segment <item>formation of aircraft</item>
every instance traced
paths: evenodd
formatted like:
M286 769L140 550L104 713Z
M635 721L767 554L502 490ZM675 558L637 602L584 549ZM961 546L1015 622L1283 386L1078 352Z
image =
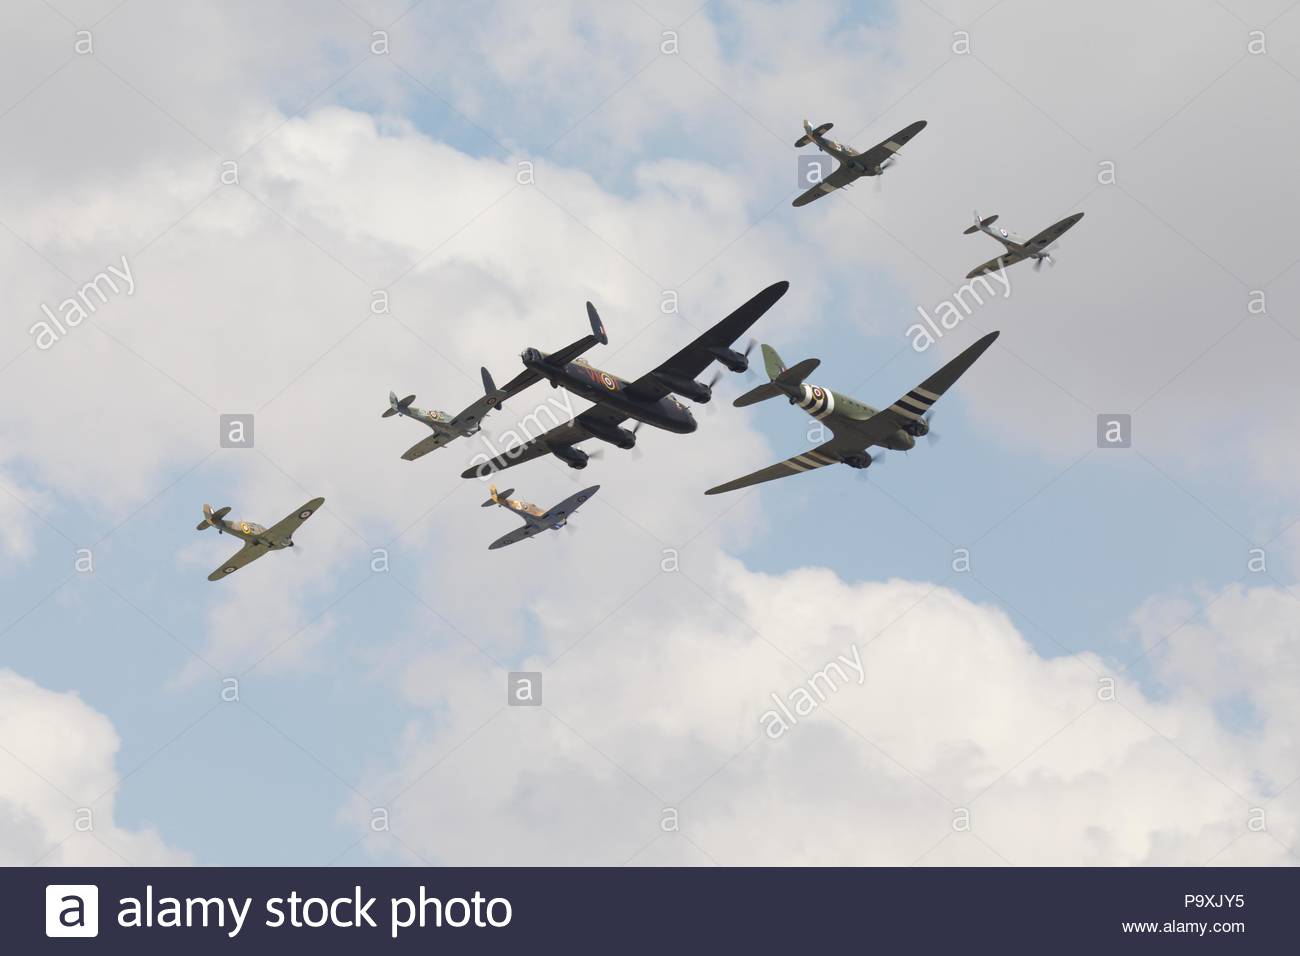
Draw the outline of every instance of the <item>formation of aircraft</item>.
M732 346L788 290L788 282L782 281L769 286L654 369L631 381L588 364L579 356L597 344L608 344L607 333L593 304L586 303L592 332L552 354L529 346L521 354L524 370L500 390L508 398L543 380L593 402L593 406L576 417L461 473L463 478L478 478L550 454L576 469L586 468L590 455L576 445L593 438L626 450L636 446L636 429L645 424L680 435L694 432L698 425L691 411L678 397L701 404L710 402L717 377L706 383L697 379L716 361L737 374L748 370L748 352L736 352ZM629 418L638 423L631 430L622 426Z
M595 346L608 344L607 332L593 303L587 302L590 333L553 353L528 346L520 355L524 370L499 389L486 368L481 369L483 395L456 415L414 407L414 394L400 399L392 391L383 418L401 416L423 423L431 433L400 456L409 462L480 431L484 418L513 397L543 380L591 402L591 408L462 472L463 478L479 478L549 454L575 469L585 468L593 454L576 446L593 439L627 450L637 445L637 431L643 424L680 435L695 432L698 424L686 402L707 404L723 372L719 368L707 382L700 379L714 363L739 374L747 371L754 339L740 352L734 346L787 291L788 281L770 285L658 366L632 380L595 367L582 356ZM985 335L892 405L878 410L851 397L805 381L820 363L813 357L788 368L771 345L761 346L769 379L733 401L738 408L781 396L827 426L833 437L814 448L763 469L708 489L704 494L715 495L836 464L864 470L880 457L870 449L909 451L920 437L934 438L930 425L933 405L1001 334L995 331ZM833 124L812 125L806 118L796 148L812 144L838 161L837 169L792 201L797 208L865 177L878 177L897 162L897 153L928 124L918 120L863 153L826 137ZM317 497L272 527L228 519L229 506L214 511L205 503L198 531L211 527L241 539L243 547L208 578L218 581L267 553L294 547L293 534L325 501ZM1052 260L1052 244L1084 217L1079 211L1026 240L994 226L998 215L982 218L976 211L974 224L964 234L985 233L1003 244L1005 252L968 273L968 280L1030 258L1037 269ZM564 526L572 513L599 490L598 484L580 491L546 511L492 487L483 507L500 506L522 517L525 524L488 545L492 551Z
M268 553L294 547L293 535L301 525L315 513L324 503L324 497L316 497L269 528L255 523L228 519L229 505L213 511L207 503L203 505L203 518L196 527L199 532L211 527L217 529L219 534L229 534L243 541L241 549L207 577L210 582L220 580Z
M813 143L822 151L836 159L839 164L835 170L795 199L792 206L799 207L812 202L820 197L850 184L864 176L879 176L897 161L897 152L928 124L926 120L917 121L896 133L892 137L861 153L847 145L825 138L824 134L833 127L833 123L822 123L814 129L806 118L803 122L805 133L794 143L797 148Z
M480 430L482 420L491 409L501 410L501 403L507 395L497 389L487 368L482 368L481 373L484 390L483 396L454 416L438 410L426 410L413 406L415 395L409 395L399 400L394 392L390 391L389 400L390 406L381 415L386 418L396 416L408 417L421 422L430 428L433 433L410 448L401 456L403 460L413 461L459 438L471 437Z
M1084 213L1080 212L1067 217L1048 227L1029 239L1022 238L1010 233L1004 228L993 229L992 225L999 218L996 214L982 219L977 210L974 214L974 224L962 232L967 235L983 232L1002 243L1005 248L1003 253L977 267L965 277L969 279L1000 270L1010 265L1033 258L1035 271L1040 269L1044 261L1054 262L1049 251L1060 237L1083 218Z
M916 439L931 434L930 419L932 406L999 336L996 330L982 337L918 386L881 411L848 396L807 382L806 378L821 362L813 357L788 368L773 348L762 345L769 380L734 400L734 406L741 407L783 396L826 426L834 437L814 448L766 468L706 490L705 495L718 494L839 463L863 470L875 461L869 450L873 447L902 451L915 447Z
M576 510L599 490L599 484L589 487L570 496L548 510L544 511L537 505L508 497L514 492L512 488L498 494L496 486L492 484L488 500L482 503L482 507L498 506L510 510L524 519L524 525L502 536L489 545L488 550L496 550L534 537L546 531L557 531L566 526L569 518Z

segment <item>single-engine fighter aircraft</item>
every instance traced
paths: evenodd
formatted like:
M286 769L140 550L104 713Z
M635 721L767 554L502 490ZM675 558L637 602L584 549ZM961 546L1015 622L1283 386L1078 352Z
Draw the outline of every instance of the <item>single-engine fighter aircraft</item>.
M821 363L815 358L807 359L788 369L771 346L762 346L770 382L761 384L733 402L739 408L782 395L828 427L834 437L813 449L756 472L709 489L705 494L718 494L838 463L863 470L875 460L867 451L873 446L905 451L914 447L916 438L930 434L930 408L999 336L996 330L984 336L888 408L878 411L849 397L805 382L805 378Z
M227 506L214 512L208 504L203 505L204 518L195 529L201 531L214 526L220 533L227 533L243 540L243 547L232 558L208 576L209 581L220 580L255 560L270 552L294 547L293 533L321 507L325 499L318 497L308 502L295 512L269 528L251 522L230 520L226 517L231 509Z
M630 382L588 364L578 356L596 344L608 344L607 334L593 304L586 303L592 333L553 354L529 347L520 355L526 369L500 391L509 397L544 379L596 404L569 421L462 472L464 478L481 477L551 453L574 469L586 468L590 455L574 446L593 437L626 450L636 445L636 430L642 423L682 435L696 430L697 423L691 412L676 396L698 403L708 403L721 371L708 383L695 380L715 361L738 374L748 369L748 352L736 352L731 346L787 291L789 282L782 281L769 286L653 370ZM621 426L629 417L639 423L632 430Z
M390 407L381 414L385 418L397 415L408 417L421 422L434 432L410 448L401 456L403 460L413 461L459 438L472 436L480 430L482 420L491 409L501 410L501 402L506 396L504 392L497 390L490 374L486 368L482 368L481 372L485 395L454 416L438 410L424 410L412 405L416 395L409 395L399 400L393 391L389 397Z
M501 506L519 515L526 521L524 525L506 534L489 545L489 550L495 550L533 537L545 531L562 529L574 511L593 496L599 489L599 485L589 487L567 498L549 510L544 512L536 505L509 497L513 488L499 494L492 484L489 498L481 507Z
M962 232L967 235L983 232L1001 242L1007 248L1004 253L974 269L967 275L968 279L997 271L1026 259L1034 259L1034 270L1039 270L1044 261L1055 264L1049 250L1061 236L1083 218L1084 213L1080 212L1063 219L1028 239L1016 236L1003 228L993 229L992 224L999 218L996 214L982 219L977 210L974 214L975 223Z
M926 127L927 121L918 121L901 130L885 141L861 153L845 144L824 138L824 134L833 127L833 123L823 123L814 129L806 118L803 122L805 133L793 144L798 148L813 143L822 151L838 160L839 164L835 170L794 200L792 206L799 207L808 204L826 194L848 185L863 176L879 176L897 161L895 155L909 140Z

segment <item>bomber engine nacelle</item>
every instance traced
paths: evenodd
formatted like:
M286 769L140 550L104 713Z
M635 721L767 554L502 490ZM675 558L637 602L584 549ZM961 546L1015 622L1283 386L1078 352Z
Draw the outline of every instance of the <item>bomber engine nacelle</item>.
M608 423L594 421L584 424L584 429L597 438L625 450L633 448L637 440L634 432L623 427Z
M749 361L747 355L723 346L714 346L708 350L717 360L731 371L738 374L746 372L749 367Z
M709 385L698 381L683 378L665 373L654 373L655 378L674 393L688 400L702 404L708 403L712 397L712 390Z
M559 446L551 449L552 454L570 467L579 470L587 467L589 456L580 449L570 446Z

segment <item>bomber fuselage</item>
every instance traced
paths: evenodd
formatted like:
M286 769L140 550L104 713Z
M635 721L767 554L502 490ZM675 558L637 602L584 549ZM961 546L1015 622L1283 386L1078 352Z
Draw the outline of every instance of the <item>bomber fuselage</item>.
M523 364L547 380L554 387L562 388L594 403L614 409L637 421L668 431L681 434L694 432L698 426L690 410L671 393L653 401L640 400L628 393L626 381L613 374L596 368L581 360L577 360L561 365L554 364L538 349L528 348L521 355Z

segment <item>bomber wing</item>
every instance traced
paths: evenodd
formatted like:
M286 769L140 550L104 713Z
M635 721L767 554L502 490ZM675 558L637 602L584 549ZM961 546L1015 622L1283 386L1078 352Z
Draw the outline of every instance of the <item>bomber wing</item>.
M660 376L692 380L702 374L717 357L710 349L728 349L789 290L789 282L782 280L764 289L657 367L628 385L625 389L629 395L640 401L658 401L672 390Z
M537 437L512 447L498 456L467 469L461 474L461 478L476 478L509 468L551 453L553 449L572 446L593 437L593 433L585 427L586 423L598 421L603 425L613 427L625 421L627 416L604 406L596 405L583 412L572 421L555 427Z
M220 567L212 572L208 577L208 581L217 581L231 574L267 553L269 549L252 541L246 541L241 549Z

